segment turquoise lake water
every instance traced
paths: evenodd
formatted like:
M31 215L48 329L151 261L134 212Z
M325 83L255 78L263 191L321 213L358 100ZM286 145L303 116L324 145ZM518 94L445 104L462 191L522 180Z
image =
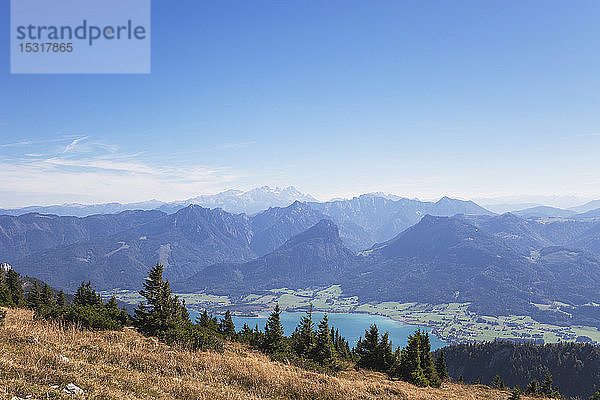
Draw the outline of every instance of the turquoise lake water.
M348 313L346 314L328 314L329 325L335 327L349 342L351 347L355 346L358 340L372 324L376 324L380 333L388 332L394 348L398 346L404 347L407 342L407 337L419 328L418 327L401 323L386 317L374 315L354 313ZM286 335L290 335L295 329L304 312L284 312L281 313L281 320ZM258 317L241 317L233 316L232 318L237 330L241 329L245 322L253 329L257 324L261 330L264 328L268 315L261 315ZM432 350L440 349L448 344L431 334L431 330L427 328L420 328L430 333L430 339ZM313 321L317 324L322 318L325 313L317 312L313 312ZM189 310L191 320L193 321L201 314L193 310Z

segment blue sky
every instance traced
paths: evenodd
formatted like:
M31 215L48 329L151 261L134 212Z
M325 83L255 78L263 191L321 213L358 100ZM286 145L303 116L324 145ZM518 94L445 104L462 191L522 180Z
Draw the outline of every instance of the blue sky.
M571 195L600 199L600 2L596 1L252 1L152 1L152 72L148 75L11 75L9 53L9 1L0 2L0 207L71 202L137 201L150 199L173 200L230 188L246 189L263 185L294 186L321 199L378 191L433 200L444 195L471 198L523 195Z

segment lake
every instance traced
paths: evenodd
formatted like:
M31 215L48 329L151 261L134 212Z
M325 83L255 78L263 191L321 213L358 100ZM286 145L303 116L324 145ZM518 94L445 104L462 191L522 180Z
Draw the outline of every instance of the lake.
M339 330L340 334L348 340L351 347L355 346L358 340L372 324L376 324L380 333L388 332L394 348L398 346L404 347L407 343L407 337L419 328L417 326L407 325L383 316L365 314L353 313L340 314L328 313L329 326L332 326ZM294 331L300 320L307 313L301 312L287 312L285 311L281 313L281 321L286 335L290 335ZM261 315L257 317L244 317L232 316L237 332L241 329L244 323L248 324L253 329L257 324L261 330L264 328L268 315ZM430 339L432 350L440 349L448 344L431 334L430 328L420 328L430 333ZM313 321L316 325L322 318L325 313L319 312L313 312ZM189 310L191 320L193 321L201 314L196 311Z

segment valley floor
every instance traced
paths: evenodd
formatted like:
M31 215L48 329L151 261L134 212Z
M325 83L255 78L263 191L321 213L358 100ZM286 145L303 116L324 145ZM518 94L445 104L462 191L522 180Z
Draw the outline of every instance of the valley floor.
M151 338L146 338L129 328L121 332L97 332L63 329L57 323L33 320L32 312L27 310L8 310L5 325L0 328L0 397L10 399L16 396L21 398L46 399L74 398L61 391L69 384L75 384L84 391L80 398L99 399L306 399L458 399L506 400L510 395L506 392L493 390L481 385L473 386L445 383L441 389L419 388L403 382L391 381L381 374L364 371L345 371L333 376L315 373L280 363L271 362L267 357L238 344L227 344L224 353L192 351L166 346Z

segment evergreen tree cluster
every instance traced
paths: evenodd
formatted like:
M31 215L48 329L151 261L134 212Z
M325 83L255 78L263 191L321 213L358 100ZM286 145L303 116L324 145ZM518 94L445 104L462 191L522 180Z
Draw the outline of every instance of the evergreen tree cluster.
M353 357L347 340L340 335L338 330L330 326L327 315L315 326L312 317L312 306L307 312L305 316L300 320L298 325L290 337L285 337L283 326L280 319L281 311L277 304L266 322L264 332L259 330L258 326L252 330L246 323L239 334L239 340L248 344L270 355L272 359L279 360L285 359L307 368L333 371L340 369L342 361L348 361Z
M0 273L0 306L7 307L23 307L25 304L24 296L19 274L12 269L5 273Z
M125 309L119 309L115 297L111 298L108 302L104 303L100 295L96 293L90 282L83 282L78 289L71 304L66 304L64 293L61 291L54 297L50 288L46 283L40 291L36 281L34 289L27 297L28 307L34 309L36 318L52 319L59 320L66 324L73 325L86 329L101 330L120 330L131 323L129 315Z
M67 304L64 292L60 291L55 293L45 282L41 287L38 280L33 279L33 287L26 296L18 273L11 269L5 273L0 274L0 306L9 307L26 307L34 310L34 316L38 318L59 320L67 324L73 324L82 328L91 329L103 329L118 330L130 323L129 315L125 310L119 309L115 297L105 304L92 287L90 282L83 282L75 294L72 304Z
M538 384L537 380L533 379L526 387L525 394L530 396L534 396L543 398L562 399L563 397L553 383L553 379L550 373L551 372L547 372L541 384Z
M394 352L388 333L380 335L376 325L372 325L365 333L365 337L360 339L354 351L358 359L357 366L368 369L387 373L391 377L412 383L419 386L428 386L439 387L443 379L448 378L443 354L434 362L431 353L431 347L428 333L419 329L409 336L407 345L404 349L397 348Z
M541 346L527 343L523 344L495 341L495 342L464 344L449 346L443 349L444 354L450 376L455 379L462 375L466 383L474 383L479 379L483 384L491 385L496 375L501 376L506 387L521 387L527 393L543 396L556 396L559 388L562 395L587 399L599 389L600 379L600 346L581 343L570 343L548 344ZM548 375L552 378L553 391L547 384L541 389Z

